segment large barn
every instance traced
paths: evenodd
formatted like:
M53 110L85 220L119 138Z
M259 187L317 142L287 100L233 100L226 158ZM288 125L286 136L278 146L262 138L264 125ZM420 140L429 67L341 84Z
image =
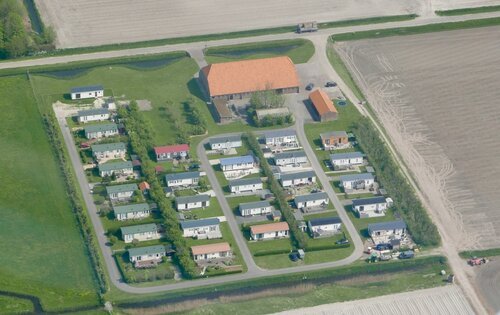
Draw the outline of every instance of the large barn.
M297 72L293 63L289 57L285 56L278 57L211 64L201 69L199 77L211 99L223 99L227 100L249 98L254 91L274 90L280 93L298 93L300 84Z

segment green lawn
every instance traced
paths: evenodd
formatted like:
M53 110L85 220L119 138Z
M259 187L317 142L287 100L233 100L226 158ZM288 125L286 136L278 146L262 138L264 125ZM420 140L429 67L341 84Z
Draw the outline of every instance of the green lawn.
M175 282L174 275L173 265L171 261L162 261L156 268L139 269L135 268L129 260L129 256L127 252L115 254L115 260L117 263L121 272L128 283L137 286L146 286L166 284Z
M12 297L2 296L0 294L0 313L9 314L21 314L32 313L34 309L32 304L30 300Z
M483 13L500 11L500 5L495 5L497 6L484 6L480 7L466 8L450 10L437 10L435 11L436 15L441 16L453 16L457 15L476 14Z
M224 215L222 211L218 201L216 197L211 197L210 200L210 206L205 208L206 209L196 209L188 211L182 211L182 213L184 213L186 217L190 215L193 216L192 219L198 219L214 217L222 216Z
M233 236L228 223L225 222L220 223L220 227L222 235L222 239L201 240L197 240L192 238L186 238L188 248L189 247L199 245L203 245L224 242L228 242L233 252L235 258L233 260L233 265L242 265L245 272L246 270L246 266L239 249Z
M279 40L266 42L250 43L236 45L212 47L205 50L206 61L210 64L213 63L262 58L286 55L290 57L295 64L305 63L311 58L315 51L314 46L311 41L303 39L293 39L289 40Z
M0 158L0 177L4 184L0 193L0 211L2 215L0 222L0 253L0 286L2 290L34 295L40 298L46 310L53 310L69 307L98 304L97 289L90 263L69 202L60 172L44 130L39 112L28 81L25 76L0 78L0 94L4 96L0 101L0 110L2 117L0 128L0 144L2 151Z

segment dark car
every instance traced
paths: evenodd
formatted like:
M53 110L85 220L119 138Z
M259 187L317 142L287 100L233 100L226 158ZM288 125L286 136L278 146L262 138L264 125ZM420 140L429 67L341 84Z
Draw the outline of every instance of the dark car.
M191 164L189 167L189 169L194 170L195 169L199 169L200 168L199 164Z
M348 244L349 242L349 240L345 238L341 239L337 241L336 242L337 246L338 245Z
M392 250L393 248L394 247L390 244L379 244L378 245L377 244L375 248L377 251L388 250Z
M334 87L338 85L336 83L332 81L328 81L327 83L326 81L325 87Z
M400 253L399 258L402 259L410 259L414 257L414 252L410 250L409 251L405 251Z
M296 252L291 252L289 256L291 261L295 262L299 260L300 258L299 254Z
M314 84L312 83L310 83L304 88L309 91L313 89L314 88Z

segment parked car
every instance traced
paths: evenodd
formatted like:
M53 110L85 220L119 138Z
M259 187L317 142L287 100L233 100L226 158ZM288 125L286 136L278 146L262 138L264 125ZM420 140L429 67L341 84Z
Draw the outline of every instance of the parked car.
M199 164L191 164L189 167L190 170L199 169L200 168Z
M326 81L325 87L333 87L337 86L336 82L332 81L328 81L327 83Z
M344 238L342 239L341 239L335 242L338 246L339 245L348 244L349 242L349 240L345 238Z
M290 253L289 257L291 261L295 262L299 260L300 258L299 254L297 252L293 252L291 253Z
M410 250L409 251L405 251L400 253L399 258L400 259L410 259L414 257L414 252Z
M305 89L309 91L313 89L314 88L314 84L313 83L309 83L306 87Z
M378 251L388 250L392 250L393 248L394 247L390 244L382 244L384 243L376 245L375 249Z

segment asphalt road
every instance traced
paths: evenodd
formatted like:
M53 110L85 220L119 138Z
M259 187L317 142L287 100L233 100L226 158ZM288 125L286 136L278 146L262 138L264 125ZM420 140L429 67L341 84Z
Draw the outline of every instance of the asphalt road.
M323 69L332 80L336 81L346 96L354 102L361 113L374 122L398 162L421 198L424 199L413 180L410 173L375 120L363 107L358 105L358 100L350 89L340 78L331 67L326 56L326 40L330 34L334 34L366 30L419 25L494 17L500 17L500 12L480 14L463 16L441 17L428 16L411 21L388 23L321 30L312 34L284 34L235 39L141 48L76 55L43 58L15 61L0 62L0 69L47 65L68 62L157 53L182 50L202 49L209 46L215 46L280 39L297 38L301 37L312 40L316 46L315 62ZM69 131L65 126L65 121L59 121L70 155L71 160L84 196L85 202L96 231L98 239L112 283L122 291L139 294L174 290L178 289L236 281L240 281L257 277L276 275L340 266L354 262L357 258L353 255L341 261L274 270L264 270L250 267L248 273L191 281L187 281L174 284L151 287L132 287L122 282L112 256L110 248L106 246L106 240L103 228L97 213L81 163ZM457 249L447 245L445 229L438 224L438 228L444 239L443 252L450 259L450 263L465 293L478 313L486 313L470 280L467 276L464 269L465 265L458 256ZM307 142L303 134L298 136L304 146ZM316 159L309 151L308 156L312 162ZM320 174L324 175L321 169L317 174L323 184L324 179L320 178ZM354 240L356 247L355 254L359 253L357 241ZM299 124L298 134L303 133ZM345 225L349 225L349 221L344 220ZM335 197L330 197L335 204ZM352 237L357 233L351 233ZM246 251L242 246L242 252Z

